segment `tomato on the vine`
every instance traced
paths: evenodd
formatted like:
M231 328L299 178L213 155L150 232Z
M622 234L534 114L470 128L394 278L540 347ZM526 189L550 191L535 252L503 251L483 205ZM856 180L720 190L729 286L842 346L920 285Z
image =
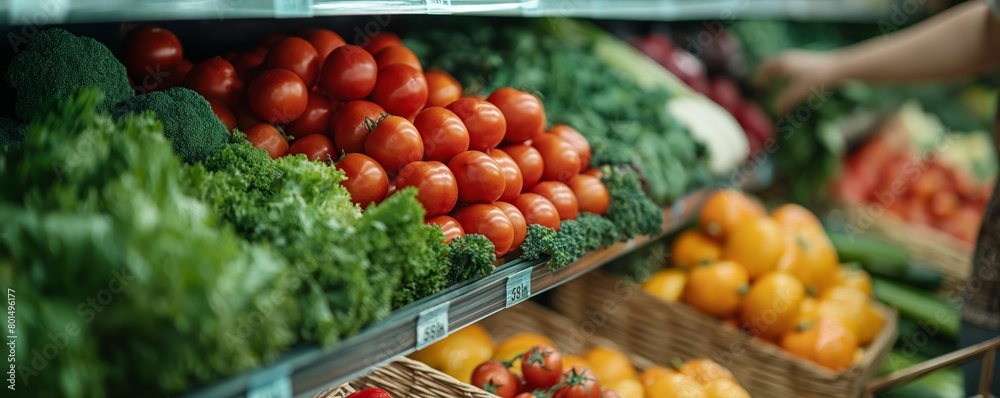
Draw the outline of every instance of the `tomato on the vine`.
M498 201L493 204L501 209L508 217L512 223L513 231L513 239L509 252L518 249L525 239L526 237L527 223L521 211L515 206L506 202Z
M581 161L577 149L570 143L556 135L545 133L537 136L532 139L532 146L539 151L543 160L543 174L542 179L546 181L559 181L565 183L570 181L573 177L579 173Z
M561 381L563 368L562 361L562 356L555 348L545 344L535 346L521 356L521 369L525 379L530 387L542 389L547 389L557 384Z
M564 378L563 385L554 392L551 398L601 398L602 394L602 389L600 383L589 369L585 369L574 367L564 373L563 378Z
M272 159L276 159L285 155L289 151L289 146L283 135L275 128L268 124L261 123L252 126L246 129L245 133L248 141L252 143L255 147L266 150Z
M534 393L530 392L524 392L519 394L514 398L538 398Z
M502 148L517 164L522 176L522 192L527 191L534 187L542 178L544 167L542 156L538 150L528 145L511 145Z
M591 146L584 136L570 126L562 124L559 124L552 127L548 133L558 136L567 142L575 148L580 158L580 172L582 172L589 167L592 154Z
M414 124L421 136L424 146L424 159L448 163L455 155L468 150L469 144L469 134L463 122L453 113L445 108L437 107L430 107L421 111L414 120Z
M378 73L377 65L372 55L360 47L351 45L343 45L333 50L323 63L320 74L319 85L332 99L339 101L347 101L365 98L371 93L375 86Z
M388 392L382 389L378 388L366 388L347 395L346 398L393 398Z
M523 178L519 167L515 160L509 155L501 149L496 148L489 150L489 156L494 159L501 169L503 173L505 181L505 189L498 200L510 202L514 200L521 194L523 183Z
M154 75L173 66L183 59L183 49L179 39L169 30L155 26L145 26L134 27L128 34L125 39L123 51L124 58L122 62L126 68L128 75L140 81L143 76Z
M285 132L296 138L300 138L314 134L327 134L330 123L331 103L329 99L323 94L315 90L309 92L307 104L306 108L303 114L292 122L285 126Z
M421 71L407 64L394 64L381 69L378 73L374 89L371 93L370 99L384 108L388 113L410 119L414 117L425 105L428 94L427 84Z
M549 200L556 208L559 214L560 220L576 219L579 211L579 207L577 199L574 193L566 184L556 181L544 181L534 187L531 192L542 196Z
M580 211L588 212L604 216L610 204L610 198L608 190L599 178L589 175L581 174L576 176L570 181L569 186L573 192L577 199Z
M293 141L288 151L288 155L304 154L310 161L326 161L337 152L332 142L325 136L321 134L312 134Z
M424 73L425 78L428 86L428 92L427 107L445 107L463 96L463 88L459 82L451 75L446 72L436 68L432 68Z
M546 118L544 107L539 99L532 94L509 87L503 87L491 93L487 100L498 107L504 115L506 122L506 130L503 141L513 144L520 144L539 134L543 133L546 125Z
M374 128L376 122L387 112L377 104L364 100L355 100L343 104L330 119L329 133L332 134L336 147L349 153L364 152L365 141L370 132L368 128Z
M236 126L236 118L231 110L224 104L218 101L214 100L209 100L210 105L213 112L226 127L228 131L232 131Z
M247 99L251 108L257 116L269 123L288 123L301 116L304 112L308 103L308 89L301 79L295 74L287 70L281 69L270 69L257 76L250 84L247 93Z
M308 88L312 88L315 84L319 75L320 61L319 55L317 51L309 41L299 37L287 37L275 44L267 55L266 64L268 68L277 68L289 70L299 76Z
M557 209L553 203L544 197L540 195L532 193L522 193L512 204L520 210L524 217L527 225L537 224L558 231L560 226L560 217Z
M410 186L416 187L418 191L416 198L423 206L426 211L426 216L431 217L446 214L452 210L458 201L458 188L455 177L451 171L445 164L435 161L415 161L404 166L397 175L396 182L397 190Z
M459 200L463 203L491 203L497 200L504 193L505 185L505 179L502 170L494 159L482 152L469 150L454 156L448 163L448 168L452 170L457 180L459 192Z
M336 163L336 168L344 171L346 178L340 184L350 193L352 202L364 208L372 204L378 204L388 196L389 182L386 172L378 162L366 155L358 153L349 153Z
M425 219L425 224L429 225L433 224L438 226L441 228L445 238L444 243L449 243L458 237L464 236L464 231L460 223L452 217L447 215L436 216Z
M377 65L380 70L386 67L397 64L404 64L409 65L422 72L422 67L420 62L416 55L408 48L403 45L392 45L383 48L377 52L373 54Z
M388 46L395 45L403 45L402 41L396 34L389 32L381 32L367 38L367 43L357 43L363 46L367 51L373 54Z
M389 174L397 174L406 164L423 159L423 145L419 134L415 126L407 120L398 116L388 116L381 120L378 124L369 134L365 141L365 153L378 161Z
M513 224L502 209L492 204L477 203L463 207L451 214L462 226L466 234L481 234L488 238L494 245L494 253L498 258L509 250L514 239Z
M470 149L474 150L485 151L495 147L503 140L506 128L506 121L500 109L488 101L480 99L466 97L457 100L450 104L446 108L456 114L465 124L470 134Z
M193 66L191 70L186 74L183 85L188 88L197 92L207 99L217 100L229 105L237 104L242 94L243 84L237 75L233 65L221 57L216 56L205 60Z
M491 360L481 364L474 369L471 378L471 384L486 391L504 398L513 398L517 393L517 383L513 373L499 361Z
M319 57L320 66L332 51L339 47L347 44L340 35L328 29L311 29L306 32L301 33L301 37L307 40L315 49Z

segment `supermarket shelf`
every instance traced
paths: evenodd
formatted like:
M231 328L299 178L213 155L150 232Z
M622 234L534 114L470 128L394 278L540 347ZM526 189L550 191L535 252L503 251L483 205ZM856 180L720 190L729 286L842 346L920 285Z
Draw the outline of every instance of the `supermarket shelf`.
M545 17L568 17L639 20L730 20L734 18L765 18L865 22L874 22L891 15L905 0L178 0L10 0L0 3L0 14L5 25L44 25L71 23L159 20L221 20L243 18L304 18L326 16L382 14L452 14ZM915 15L908 8L906 15Z
M362 332L341 342L335 349L303 348L293 351L275 365L235 377L189 394L189 398L244 397L261 386L289 389L292 394L280 396L312 397L324 390L360 376L370 369L416 350L418 321L421 313L447 303L448 331L456 331L506 308L508 278L530 269L530 296L535 296L567 282L626 254L657 237L639 237L590 254L577 262L555 272L549 271L541 261L515 260L500 267L493 275L481 280L469 282L411 304ZM705 188L680 199L670 208L665 210L664 234L676 231L692 220L701 205L715 189Z

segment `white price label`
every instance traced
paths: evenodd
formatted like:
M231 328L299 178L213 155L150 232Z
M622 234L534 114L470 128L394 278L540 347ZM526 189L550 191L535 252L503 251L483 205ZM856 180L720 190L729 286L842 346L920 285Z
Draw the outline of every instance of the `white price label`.
M452 14L451 7L451 0L426 0L426 10L427 14L448 15Z
M313 17L313 0L274 0L274 12L276 18L294 18Z
M676 221L680 219L684 213L685 207L684 198L675 201L670 210L670 216L671 220Z
M418 315L416 335L416 349L419 350L424 348L445 337L449 332L449 319L448 315L449 307L449 302L446 302L424 311Z
M507 278L506 287L506 309L525 300L531 295L531 276L532 268L527 268L512 275Z
M289 377L290 372L288 366L283 366L265 372L251 379L247 392L247 398L291 398L293 391L291 381Z

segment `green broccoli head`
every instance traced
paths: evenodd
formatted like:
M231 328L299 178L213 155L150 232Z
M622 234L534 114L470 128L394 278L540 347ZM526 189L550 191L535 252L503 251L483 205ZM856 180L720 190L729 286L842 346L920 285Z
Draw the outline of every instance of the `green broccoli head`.
M645 193L638 175L633 169L625 167L606 166L602 168L602 181L608 190L611 201L608 210L604 216L617 226L620 231L622 240L626 240L638 235L656 235L662 232L664 219L662 209L651 200Z
M125 68L104 45L94 39L76 36L62 29L49 29L39 33L12 61L8 70L8 77L11 86L16 92L16 115L23 120L31 122L51 98L68 98L82 88L100 88L104 94L103 100L98 104L98 111L110 109L114 104L132 97L134 93L128 82Z
M448 279L450 284L456 284L471 279L478 279L490 275L494 270L493 262L496 260L493 243L485 235L475 234L467 234L453 240L449 245L450 252L449 254L451 266Z
M0 151L19 146L26 134L28 125L19 123L18 121L8 118L0 117Z
M265 193L270 191L271 185L279 172L274 162L266 151L258 148L248 141L244 133L235 130L231 136L228 144L221 150L208 157L203 164L208 171L224 171L241 176L240 183L245 184L244 191L257 190Z
M183 160L188 163L200 162L222 149L229 140L229 134L225 126L214 114L208 101L195 91L180 87L176 87L165 90L153 92L134 97L116 105L113 110L115 117L120 119L130 114L136 114L151 110L162 123L164 134L173 144L174 152Z

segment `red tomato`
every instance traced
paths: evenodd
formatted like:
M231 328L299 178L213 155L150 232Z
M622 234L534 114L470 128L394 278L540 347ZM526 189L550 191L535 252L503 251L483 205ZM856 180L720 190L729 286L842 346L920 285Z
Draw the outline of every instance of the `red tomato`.
M212 100L209 100L210 105L213 112L226 127L228 129L226 130L231 132L236 126L236 118L231 110L225 105L220 102Z
M506 120L506 130L503 141L514 144L520 144L544 132L546 121L544 107L539 99L533 95L510 87L504 87L493 92L487 99L501 110Z
M428 160L447 162L460 153L468 150L469 144L469 134L463 122L453 113L445 108L437 107L429 107L420 112L416 117L413 122L421 136L424 146L424 158Z
M250 106L244 102L246 101L241 101L240 105L230 108L236 120L236 125L240 130L245 131L254 125L264 123L249 107Z
M271 69L260 74L251 82L247 93L247 97L250 107L258 117L269 123L288 123L298 118L304 113L308 103L308 88L296 74L284 69Z
M350 394L345 398L393 398L389 393L382 389L378 388L367 388Z
M376 83L370 97L372 101L380 105L389 113L411 119L424 107L428 94L427 84L420 70L405 64L395 64L383 68L379 71Z
M312 161L327 161L329 157L333 156L336 152L334 145L326 136L319 134L313 134L294 141L288 151L288 155L305 154L308 159Z
M168 69L183 59L183 50L179 39L169 30L154 26L145 25L132 29L125 38L123 53L124 57L123 62L128 74L136 80L140 80L147 75L156 76L162 71Z
M231 63L217 56L201 62L194 66L187 74L184 81L184 86L197 92L207 99L219 100L228 105L237 104L242 94L243 85Z
M330 126L328 132L332 134L336 147L349 153L364 152L365 141L369 133L369 127L373 126L386 112L383 108L374 103L364 100L354 100L341 105L334 116L330 118Z
M510 202L517 198L521 194L523 183L523 178L519 167L514 159L501 149L495 148L490 150L489 154L497 163L500 167L503 173L505 181L505 189L499 200Z
M327 134L328 128L330 124L331 104L330 100L323 94L317 91L310 91L308 97L306 109L302 115L290 123L285 128L285 132L296 138L300 138L314 134Z
M319 57L320 64L322 64L331 52L338 47L345 45L346 43L340 35L328 29L311 29L307 32L305 32L300 36L309 41L311 45L315 48Z
M288 34L278 33L270 33L263 35L257 44L258 46L270 49L272 47L277 43L288 37Z
M562 356L556 349L546 344L541 344L543 345L535 346L521 356L521 369L525 379L530 387L541 389L547 389L559 383L562 378Z
M442 215L425 219L425 224L430 225L432 224L440 227L445 237L444 243L449 243L458 237L464 236L464 231L460 223L452 217L447 215Z
M336 163L336 168L344 171L346 179L339 183L350 193L352 202L365 209L372 204L378 204L388 196L389 182L387 175L381 165L369 156L358 153L349 153Z
M520 210L524 217L527 225L532 225L537 224L558 231L560 226L560 220L559 213L555 205L551 201L540 195L532 193L522 193L512 204Z
M403 45L391 45L381 49L373 55L380 70L386 67L397 64L404 64L409 65L422 72L422 66L416 55L409 49Z
M491 103L484 100L473 98L461 98L445 107L456 114L465 124L470 134L470 149L475 150L486 151L497 146L503 139L506 128L506 121L500 109Z
M416 198L423 206L426 211L426 216L430 217L447 214L453 209L458 199L458 189L455 177L445 164L435 161L415 161L404 166L397 175L396 182L397 190L410 186L416 187L418 191Z
M503 171L494 159L482 152L469 150L456 155L449 161L448 166L455 175L459 190L459 200L463 203L491 203L500 198L505 189L505 180Z
M370 53L374 54L386 47L393 45L403 45L402 40L396 35L390 32L381 32L368 38L367 39L367 43L358 43L361 45Z
M528 392L524 392L519 394L514 398L537 398L537 397L534 393Z
M595 168L589 168L580 173L582 174L589 175L595 177L599 179L602 179L603 174L600 168L593 167Z
M588 212L604 216L610 204L610 198L608 190L599 178L584 174L576 175L570 182L569 187L573 192L577 199L580 211Z
M238 54L238 52L234 51L229 51L222 53L220 56L224 59L231 62L235 59Z
M339 101L347 101L365 98L371 93L375 86L378 73L377 65L372 55L360 47L349 45L344 45L337 48L330 53L322 66L319 82L320 87L333 99Z
M318 77L320 65L320 59L316 50L309 41L298 37L287 37L274 45L269 53L266 60L266 64L268 68L277 68L289 70L299 76L308 88L312 88L315 84Z
M365 141L365 153L380 163L387 172L393 175L397 173L408 163L421 160L423 156L423 145L419 134L415 126L407 120L398 116L388 116L378 123L377 127L369 134Z
M267 50L265 49L257 49L241 53L233 59L232 64L236 71L239 78L244 81L252 80L260 70L265 61Z
M521 375L515 374L515 377L518 383L518 390L517 390L519 395L524 392L529 390L527 383ZM509 250L513 252L514 249Z
M194 65L188 60L182 60L165 70L165 75L161 77L151 75L147 75L142 78L142 86L139 88L141 92L147 92L163 90L183 85L187 75Z
M586 138L574 129L571 127L563 124L559 124L552 127L548 133L558 136L573 146L576 150L580 159L580 172L586 170L590 165L590 161L592 154L590 145Z
M485 236L494 244L496 257L500 257L510 249L514 239L513 224L503 211L495 205L479 203L462 207L451 215L460 222L466 234L480 234ZM515 391L517 384L512 384Z
M522 176L522 192L530 190L540 181L543 174L544 166L541 153L536 149L528 145L511 145L502 148L517 164Z
M498 201L493 204L501 209L511 221L513 228L513 240L508 252L512 252L518 249L525 239L526 235L527 225L524 217L520 210L515 206L506 202Z
M269 124L260 123L250 127L245 132L248 141L252 143L255 147L266 150L273 160L285 155L289 151L289 146L286 140L278 130Z
M532 146L539 151L543 159L543 171L542 180L547 181L552 181L569 182L580 170L580 159L576 148L571 144L565 140L553 134L542 134L532 139Z
M428 94L427 107L445 107L463 96L463 89L460 83L451 75L444 71L437 69L430 69L424 74L428 87Z
M602 398L602 392L601 386L596 377L589 369L572 368L563 374L564 381L562 386L553 393L552 398Z
M566 184L556 181L544 181L534 187L531 192L542 196L549 200L556 208L559 214L561 220L576 219L579 211L579 207L577 199L574 193Z

